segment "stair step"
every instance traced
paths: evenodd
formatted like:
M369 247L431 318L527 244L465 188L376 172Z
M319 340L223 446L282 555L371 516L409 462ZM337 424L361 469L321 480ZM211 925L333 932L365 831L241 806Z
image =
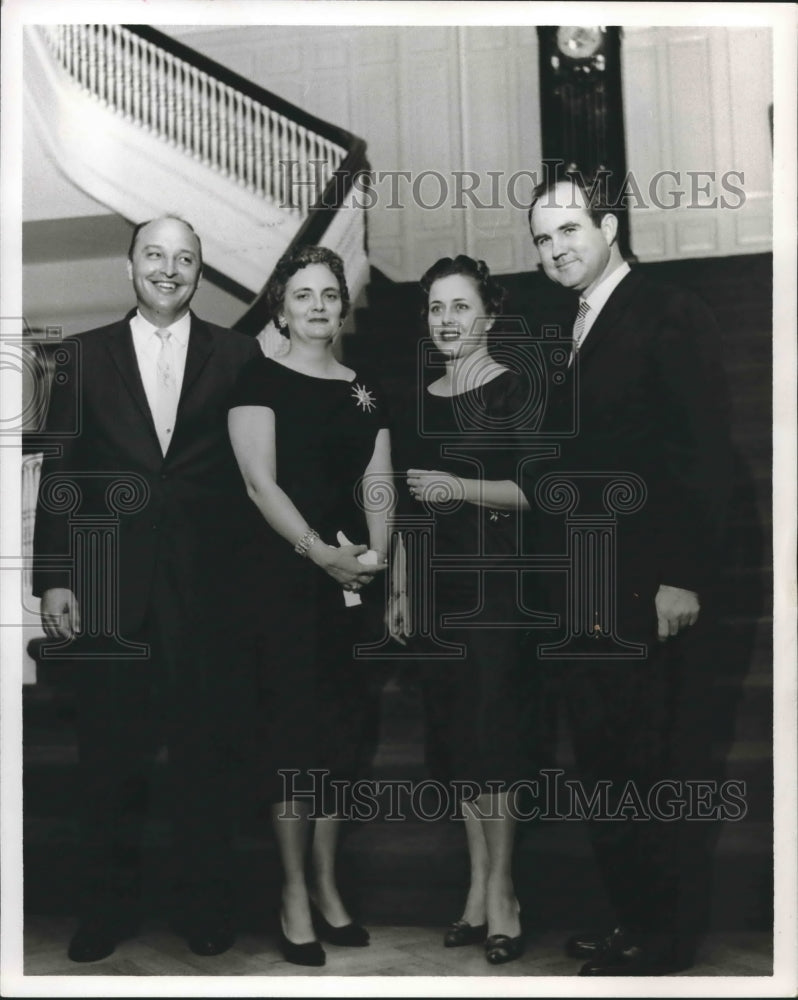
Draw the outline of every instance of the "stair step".
M463 824L442 819L438 822L356 823L348 826L341 845L339 868L344 895L354 900L353 910L366 924L448 925L461 910L469 876ZM516 850L515 879L525 923L529 928L573 930L574 920L603 926L613 919L591 853L585 823L579 820L521 823ZM768 823L746 820L721 824L712 860L714 891L711 922L714 929L766 929L772 926L772 829ZM79 856L74 829L56 828L53 824L26 823L25 873L27 913L70 913L75 899ZM262 924L276 904L280 877L276 848L266 822L259 831L238 838L236 854L239 912L244 923ZM143 856L144 912L162 910L167 905L173 865L169 849L169 825L149 823L146 830Z

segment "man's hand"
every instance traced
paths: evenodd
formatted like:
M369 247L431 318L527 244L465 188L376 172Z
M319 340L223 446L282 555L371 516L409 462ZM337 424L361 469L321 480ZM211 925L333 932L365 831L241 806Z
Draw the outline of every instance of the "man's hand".
M700 605L697 593L679 588L661 584L655 597L658 627L657 631L659 641L665 641L670 637L675 636L685 627L694 625L698 619L700 609Z
M52 588L45 591L41 599L40 611L43 629L48 637L55 639L59 638L72 639L80 630L80 614L77 600L72 591L66 588Z

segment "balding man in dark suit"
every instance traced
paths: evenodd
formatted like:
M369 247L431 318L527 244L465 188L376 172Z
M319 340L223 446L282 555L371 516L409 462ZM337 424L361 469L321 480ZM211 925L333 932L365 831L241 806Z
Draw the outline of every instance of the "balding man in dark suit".
M157 748L165 743L169 756L181 927L193 952L203 955L220 954L233 944L230 873L233 802L229 793L239 757L235 734L247 699L248 671L231 642L240 554L246 546L253 517L227 435L227 397L242 367L260 351L254 339L200 320L188 308L201 278L202 252L199 238L187 222L168 215L136 227L129 252L128 270L139 307L119 322L78 335L65 376L53 385L46 432L60 447L44 460L36 520L34 592L39 595L46 634L65 645L52 651L71 658L77 702L82 841L86 855L79 925L68 952L76 962L96 961L110 954L120 940L135 933L140 882L140 833L147 814L148 772ZM113 550L94 557L75 532L76 523L100 522L113 512L117 528ZM65 484L78 499L69 516L60 502Z

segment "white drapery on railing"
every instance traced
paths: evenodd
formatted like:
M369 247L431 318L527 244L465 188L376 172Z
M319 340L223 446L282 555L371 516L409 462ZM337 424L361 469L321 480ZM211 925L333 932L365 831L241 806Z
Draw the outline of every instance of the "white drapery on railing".
M56 60L80 87L113 111L250 191L300 218L305 217L346 155L346 150L117 24L66 24L40 27Z

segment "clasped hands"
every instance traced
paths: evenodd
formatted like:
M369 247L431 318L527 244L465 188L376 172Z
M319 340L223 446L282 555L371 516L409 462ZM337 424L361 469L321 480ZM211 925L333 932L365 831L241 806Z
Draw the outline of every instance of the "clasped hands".
M377 573L384 571L388 565L383 556L379 562L366 564L359 561L358 557L369 551L368 546L363 544L345 544L338 547L313 545L310 550L310 557L338 583L346 590L357 591L372 581Z

